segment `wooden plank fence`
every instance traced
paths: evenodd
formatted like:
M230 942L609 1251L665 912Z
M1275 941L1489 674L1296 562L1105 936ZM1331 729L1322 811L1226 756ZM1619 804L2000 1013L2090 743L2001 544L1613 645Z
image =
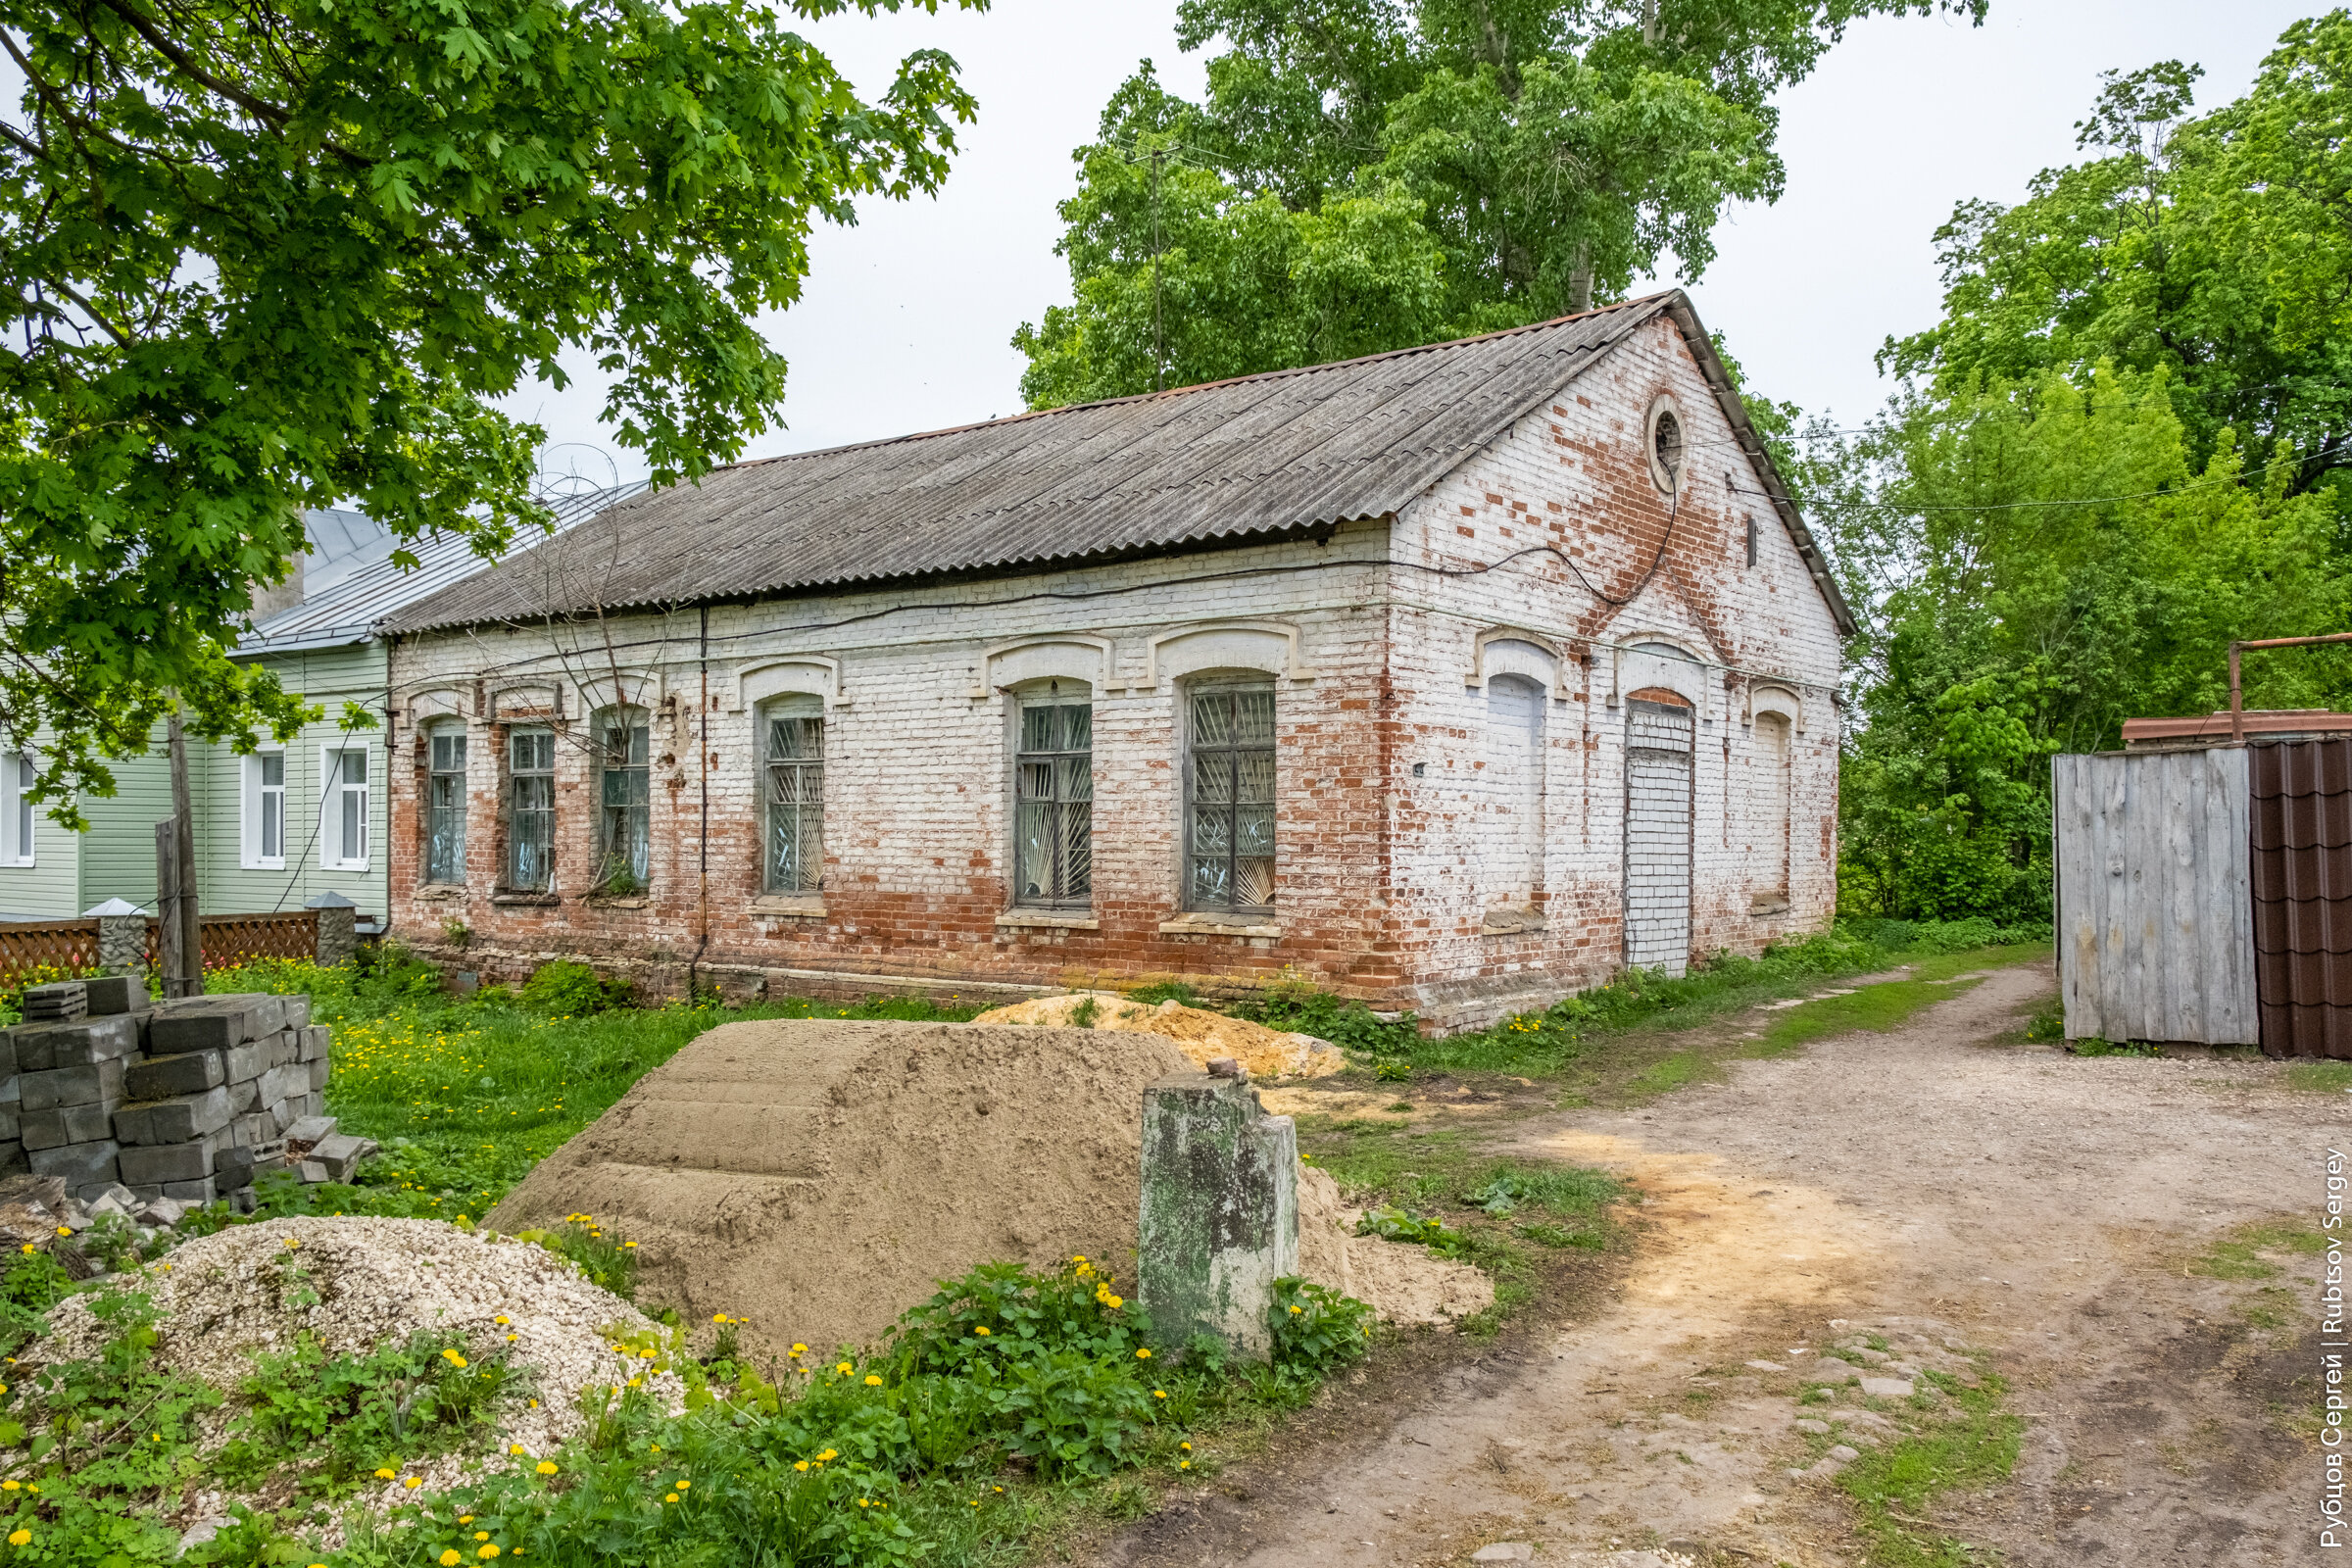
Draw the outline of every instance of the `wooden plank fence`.
M2066 1034L2071 1039L2252 1045L2258 1037L2250 866L2247 753L2241 748L2195 751L2057 756L2053 760L2057 877L2057 944Z
M71 921L0 922L0 988L17 989L26 982L95 973L99 967L99 919L91 918ZM307 909L283 912L207 915L200 918L203 967L208 970L234 966L254 958L314 958L318 951L318 911ZM157 962L158 921L146 920L145 963L151 970Z

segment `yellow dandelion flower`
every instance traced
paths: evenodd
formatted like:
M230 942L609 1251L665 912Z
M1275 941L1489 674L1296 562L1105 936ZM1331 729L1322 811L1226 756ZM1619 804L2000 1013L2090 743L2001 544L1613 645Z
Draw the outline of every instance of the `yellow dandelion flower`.
M441 1352L442 1358L457 1368L464 1369L468 1365L466 1358L455 1348L448 1348Z
M1156 1389L1152 1391L1152 1397L1163 1399L1167 1397L1165 1391Z
M559 1467L551 1461L541 1460L536 1467L536 1473L543 1475L553 1475L558 1473Z
M488 1541L488 1531L478 1531L474 1533L473 1539L477 1541ZM467 1516L460 1521L462 1523L470 1522L471 1516Z
M844 1361L837 1364L836 1371L840 1374L846 1376L852 1373L854 1369L852 1362Z
M1135 1351L1137 1358L1142 1359L1147 1359L1151 1358L1152 1352L1149 1348L1140 1348Z
M390 1468L379 1468L374 1473L378 1479L391 1480L397 1479L397 1472ZM6 1484L13 1489L15 1483Z
M11 1533L8 1538L9 1544L14 1546L23 1546L28 1544L32 1538L31 1532L27 1529L21 1528Z
M796 1472L806 1473L809 1467L808 1460L796 1461L793 1467Z
M867 1387L879 1387L883 1386L883 1380L878 1376L869 1374L864 1380Z
M0 1483L0 1491L12 1492L20 1490L20 1483L12 1479Z
M500 1553L501 1548L495 1544L487 1544L478 1548L477 1556L482 1559L491 1559L497 1557Z
M663 1499L665 1503L676 1503L679 1499L678 1494L672 1492L665 1494Z
M992 1331L985 1325L977 1325L974 1329L975 1334L982 1337L989 1337Z
M806 1353L808 1347L804 1344L796 1342L791 1348L790 1354L794 1357L798 1357Z
M461 1555L454 1547L443 1551L437 1560L444 1568L453 1568L462 1560Z
M513 1455L527 1456L526 1451L522 1446L518 1444L514 1444L510 1446L509 1452Z
M691 1484L689 1480L682 1478L673 1484L677 1489L683 1491L689 1489Z
M417 1476L408 1476L402 1483L406 1489L414 1491L422 1485L421 1478Z

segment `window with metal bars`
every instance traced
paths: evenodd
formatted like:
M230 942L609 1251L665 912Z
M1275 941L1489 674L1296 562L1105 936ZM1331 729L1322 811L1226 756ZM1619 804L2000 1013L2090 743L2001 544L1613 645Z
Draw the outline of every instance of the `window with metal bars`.
M650 874L650 730L644 714L636 710L618 710L605 715L597 724L601 756L598 891L625 895L644 891Z
M515 730L509 737L507 887L518 892L547 892L553 885L556 808L554 769L555 736L548 730Z
M764 708L765 823L763 860L763 889L770 894L801 894L821 892L823 865L824 724L821 699L811 696L789 696Z
M462 885L466 879L466 734L461 727L441 727L428 732L425 878L428 883Z
M1267 912L1274 906L1275 802L1274 689L1270 682L1205 684L1190 689L1186 764L1186 907L1198 910Z
M1068 690L1057 682L1020 700L1015 766L1015 904L1037 907L1086 907L1091 901L1092 763L1092 695Z

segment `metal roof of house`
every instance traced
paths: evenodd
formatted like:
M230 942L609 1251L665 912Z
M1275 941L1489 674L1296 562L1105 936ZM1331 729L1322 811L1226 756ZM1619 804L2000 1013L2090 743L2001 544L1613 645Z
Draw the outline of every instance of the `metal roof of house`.
M1678 290L1522 328L1342 362L1043 412L871 443L746 463L609 508L588 524L402 609L385 622L397 632L538 616L552 612L683 605L944 573L1023 569L1259 537L1394 514L1661 314L1674 318L1844 632L1852 619L1686 297Z
M398 543L387 526L363 513L341 510L306 511L304 527L315 549L305 557L303 603L267 617L237 644L236 655L251 656L345 646L369 640L382 632L387 616L489 567L467 539L445 534L409 542L419 564L405 571L390 560ZM642 482L541 499L554 514L558 534L645 488Z

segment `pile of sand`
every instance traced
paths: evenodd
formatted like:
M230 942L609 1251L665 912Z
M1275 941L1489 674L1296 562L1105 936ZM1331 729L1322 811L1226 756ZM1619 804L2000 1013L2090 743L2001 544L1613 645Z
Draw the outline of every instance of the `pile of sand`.
M1139 1210L1143 1090L1156 1080L1195 1069L1168 1040L1129 1032L834 1020L745 1020L716 1027L638 1082L610 1111L540 1163L486 1219L502 1231L556 1224L583 1209L638 1245L641 1298L677 1306L693 1322L722 1311L748 1319L747 1340L770 1355L799 1341L826 1349L877 1341L901 1312L934 1293L936 1281L999 1258L1049 1267L1081 1252L1131 1278Z
M1114 992L1083 992L1033 1000L984 1012L975 1023L1086 1027L1076 1017L1090 1001L1097 1009L1092 1027L1156 1034L1174 1041L1192 1062L1202 1067L1217 1057L1235 1058L1253 1078L1319 1077L1339 1072L1347 1064L1341 1052L1330 1043L1303 1033L1285 1033L1255 1023L1167 1001L1154 1005L1131 1001Z
M1441 1324L1484 1310L1494 1302L1493 1279L1471 1264L1433 1253L1427 1247L1354 1234L1362 1210L1345 1205L1337 1182L1325 1171L1302 1166L1298 1182L1300 1275L1368 1303L1382 1320L1405 1325Z
M417 1330L456 1331L472 1361L505 1351L523 1375L494 1420L496 1436L473 1460L454 1454L420 1471L433 1486L446 1484L478 1458L519 1443L531 1455L553 1452L582 1425L575 1397L582 1390L642 1376L646 1387L674 1404L685 1392L675 1375L657 1374L612 1352L612 1333L652 1333L657 1326L625 1301L585 1281L567 1260L526 1242L491 1239L435 1220L320 1216L288 1218L231 1228L190 1241L144 1270L141 1285L160 1308L158 1357L164 1367L230 1391L253 1372L252 1354L289 1351L307 1334L332 1354L364 1353L401 1343ZM24 1351L25 1363L54 1363L97 1356L109 1337L83 1296L71 1297L49 1312L49 1332Z
M931 1296L938 1282L997 1259L1050 1268L1082 1253L1132 1282L1139 1213L1143 1092L1154 1081L1198 1070L1171 1039L1124 1030L811 1019L733 1022L713 1029L638 1082L614 1107L538 1165L484 1221L503 1231L552 1225L584 1210L638 1247L640 1298L677 1307L694 1323L723 1312L747 1319L747 1348L777 1357L796 1340L823 1349L878 1343L901 1312ZM1346 1235L1352 1224L1327 1175L1302 1171L1301 1254L1309 1277L1349 1292L1396 1322L1423 1322L1467 1310L1468 1284L1423 1249Z

